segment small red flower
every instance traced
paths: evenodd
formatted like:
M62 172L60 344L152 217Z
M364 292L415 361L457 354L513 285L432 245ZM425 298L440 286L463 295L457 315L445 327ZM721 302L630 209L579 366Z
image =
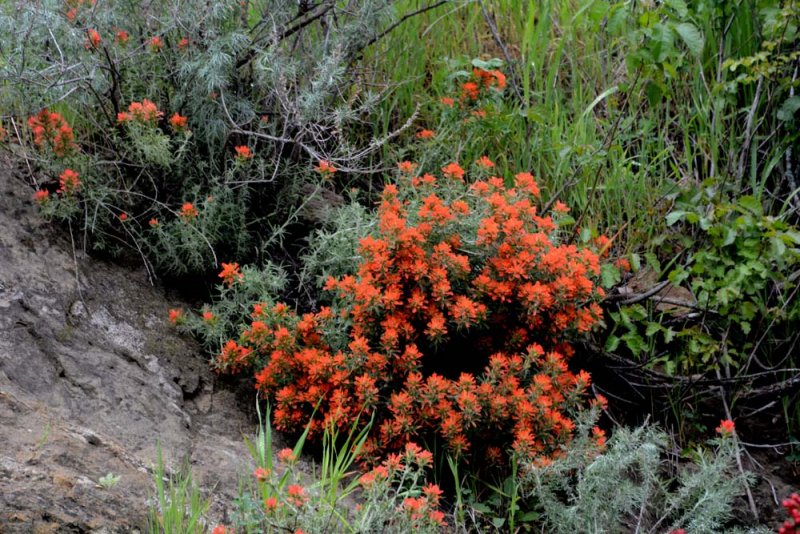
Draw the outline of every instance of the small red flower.
M442 168L442 170L446 177L450 178L454 178L459 180L463 180L465 172L463 168L456 162L454 162L449 164Z
M159 225L159 221L155 218L151 218L149 221L149 226L154 228L158 226Z
M300 507L306 502L308 498L303 487L295 484L292 484L287 487L288 496L287 500L295 506Z
M253 473L254 478L260 482L264 482L268 479L270 475L270 471L259 466Z
M121 30L116 33L115 42L121 45L126 45L129 39L129 33L123 30Z
M168 121L171 126L175 132L182 132L186 131L188 123L188 118L185 116L183 116L176 112L172 115Z
M495 163L491 161L488 157L484 155L476 161L476 164L480 167L484 168L485 169L489 169L495 167Z
M190 44L190 40L188 38L184 37L178 42L178 49L183 50L187 49L188 48Z
M100 34L94 29L88 29L87 32L87 38L84 46L88 49L97 49L100 45L102 40Z
M716 428L716 432L724 436L729 436L734 434L735 430L735 426L733 421L729 419L721 420L720 425Z
M453 107L453 106L455 102L453 98L447 97L441 97L440 102L444 105L448 107Z
M162 40L160 36L152 36L148 42L149 47L151 52L155 53L160 52L164 45Z
M297 460L296 456L291 448L285 448L278 452L278 459L282 462L287 463L291 463Z
M128 216L127 213L123 212L118 215L118 219L122 222L126 222L128 220Z
M556 201L553 207L553 211L557 212L558 213L567 213L571 210L570 209L567 205L559 200L557 201Z
M254 155L248 146L242 145L233 147L236 153L236 159L241 162L251 159Z
M181 206L180 214L181 218L185 220L189 220L198 217L199 213L195 206L190 202L186 202Z
M226 263L222 262L222 270L218 276L223 279L223 283L230 285L234 283L243 279L244 275L241 273L239 264L234 262L235 263Z
M204 321L208 323L209 322L213 321L215 317L213 313L213 312L207 310L202 313L202 317Z
M49 199L49 192L46 190L42 190L40 189L35 192L33 196L34 200L38 203L42 204L46 203Z
M416 135L417 138L420 139L426 140L434 138L436 134L433 130L428 129L424 129L419 131Z
M78 173L70 169L67 169L60 175L59 180L60 185L58 192L63 194L70 195L78 191L81 184Z
M331 176L337 172L337 170L329 161L325 160L320 160L318 166L314 167L316 171L323 175L328 177Z
M184 313L182 309L169 309L169 321L174 325L182 324L185 318Z
M272 496L264 500L265 511L268 515L273 513L278 507L278 501L276 497Z
M401 172L405 174L409 174L413 173L417 165L415 163L408 161L403 161L398 163L398 168Z
M217 525L212 531L212 534L229 534L230 532L225 526L221 525Z

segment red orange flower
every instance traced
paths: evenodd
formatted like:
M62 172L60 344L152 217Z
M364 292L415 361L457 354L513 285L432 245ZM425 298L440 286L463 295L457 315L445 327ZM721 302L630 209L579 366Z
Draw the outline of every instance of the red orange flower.
M186 131L188 123L188 118L185 116L183 116L176 112L170 117L169 122L174 131L178 132L182 132Z
M182 309L169 309L169 321L174 325L182 324L185 320L184 313Z
M94 29L87 29L87 38L84 46L88 49L97 49L100 45L102 40L100 34Z
M234 262L235 263L226 263L222 262L222 270L218 276L223 279L223 282L228 285L231 285L243 279L244 275L241 273L239 264Z
M161 51L164 45L162 40L160 36L154 36L149 39L148 44L149 48L152 53L156 53Z
M459 180L463 180L465 172L463 168L456 162L454 162L449 164L442 168L442 170L446 177L450 178L454 178Z
M115 42L119 44L124 46L129 40L129 33L123 30L119 30L116 34L115 38Z
M434 138L436 134L433 130L427 129L423 129L416 133L416 138L426 140Z
M716 428L716 432L724 436L729 436L734 434L735 430L735 426L733 421L729 419L725 420L721 420L720 425Z
M324 176L331 176L338 171L329 161L325 160L320 160L318 165L314 169L318 172Z
M57 192L67 195L75 194L79 189L81 184L78 173L70 169L65 169L59 177L59 184L60 186Z
M46 190L42 190L40 189L35 192L33 196L34 200L38 203L42 204L46 203L49 199L49 192Z
M199 214L197 208L190 202L185 202L182 206L179 213L181 218L185 220L195 219Z
M244 145L239 145L234 147L236 155L236 161L243 162L250 159L254 157L253 153L248 146Z

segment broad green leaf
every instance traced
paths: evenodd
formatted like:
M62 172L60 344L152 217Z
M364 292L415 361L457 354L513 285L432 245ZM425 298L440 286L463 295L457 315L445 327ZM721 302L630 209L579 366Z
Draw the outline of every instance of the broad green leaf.
M684 22L675 26L675 32L679 35L690 51L694 56L699 57L702 53L704 46L704 40L703 36L696 26L688 22Z
M795 114L800 107L800 96L796 95L787 99L781 106L777 113L777 117L780 121L784 121L784 122L793 120Z
M678 221L682 219L687 213L686 211L677 210L669 213L666 217L666 222L668 226L672 226Z

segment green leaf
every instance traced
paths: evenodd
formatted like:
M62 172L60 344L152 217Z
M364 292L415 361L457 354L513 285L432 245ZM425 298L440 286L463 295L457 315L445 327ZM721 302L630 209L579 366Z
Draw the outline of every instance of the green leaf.
M677 221L682 219L687 213L686 211L677 210L669 213L666 217L666 222L668 226L674 225Z
M647 337L651 337L657 333L661 328L660 324L652 322L649 322L645 332L645 336Z
M666 5L675 11L679 18L684 19L688 14L688 6L684 0L667 0L665 3Z
M618 348L620 343L620 338L611 334L607 340L604 347L604 351L611 353L615 352Z
M746 195L738 198L738 204L747 210L756 215L762 215L762 206L760 201L755 197L751 195Z
M495 527L499 529L500 528L505 524L506 518L502 517L496 517L492 519L492 523Z
M603 264L601 267L601 282L603 287L607 289L613 287L617 283L621 281L621 275L618 269L614 265L610 264Z
M800 95L796 95L789 98L783 103L777 113L777 118L781 121L787 122L793 120L795 114L800 107Z
M704 40L703 36L696 26L688 22L684 22L675 26L675 31L681 38L689 50L694 56L699 57L702 53L704 46Z

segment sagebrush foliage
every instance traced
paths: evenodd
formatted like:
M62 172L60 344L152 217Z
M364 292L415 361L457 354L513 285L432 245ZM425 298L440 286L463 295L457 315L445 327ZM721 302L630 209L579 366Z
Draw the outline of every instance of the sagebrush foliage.
M389 28L393 15L387 0L371 0L346 6L328 2L318 5L259 0L241 3L180 0L102 2L49 0L37 3L7 3L0 7L0 31L11 38L3 43L0 79L4 87L0 119L58 116L54 135L44 140L34 124L16 131L34 150L24 152L42 180L33 180L50 202L46 215L72 222L95 248L117 248L126 243L159 268L173 273L208 272L220 259L264 257L274 228L280 229L296 203L301 200L300 185L315 179L307 162L327 159L346 166L359 166L381 143L367 138L361 148L347 138L348 125L362 119L376 100L367 90L351 94L351 83L370 74L356 67L359 52ZM57 191L57 177L67 168L81 176L81 188L66 196ZM200 213L190 221L178 213L185 202L192 202ZM57 133L64 123L69 130L69 139Z

